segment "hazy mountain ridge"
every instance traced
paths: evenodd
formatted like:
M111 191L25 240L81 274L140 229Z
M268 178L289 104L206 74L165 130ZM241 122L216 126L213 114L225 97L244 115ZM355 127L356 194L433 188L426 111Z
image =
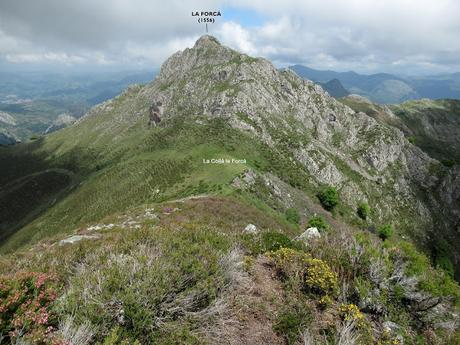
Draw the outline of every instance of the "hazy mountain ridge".
M343 86L338 79L333 79L325 83L319 83L325 91L327 91L332 97L337 98L344 97L350 94L350 92L343 87Z
M365 75L354 72L340 72L316 70L300 65L295 65L290 67L302 77L318 82L327 82L333 79L338 79L344 86L348 90L352 93L358 94L367 97L374 102L385 104L400 103L407 100L424 98L439 99L449 98L456 99L460 99L460 89L458 73L448 74L436 76L416 77L405 77L384 73Z

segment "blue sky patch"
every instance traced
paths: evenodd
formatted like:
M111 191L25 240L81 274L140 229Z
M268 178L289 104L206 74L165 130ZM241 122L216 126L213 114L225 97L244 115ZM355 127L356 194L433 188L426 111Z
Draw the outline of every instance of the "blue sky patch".
M227 6L222 9L222 18L226 21L232 21L238 23L244 27L254 27L263 25L268 19L268 17L251 9L238 8Z

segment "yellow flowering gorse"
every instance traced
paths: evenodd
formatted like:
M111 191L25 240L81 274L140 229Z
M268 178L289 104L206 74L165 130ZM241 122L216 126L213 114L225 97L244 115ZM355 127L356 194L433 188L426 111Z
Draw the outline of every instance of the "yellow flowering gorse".
M338 289L338 279L337 275L329 266L325 261L319 259L313 258L308 254L287 248L282 248L270 254L270 257L274 260L275 264L288 276L295 277L300 277L308 291L321 295L335 295Z

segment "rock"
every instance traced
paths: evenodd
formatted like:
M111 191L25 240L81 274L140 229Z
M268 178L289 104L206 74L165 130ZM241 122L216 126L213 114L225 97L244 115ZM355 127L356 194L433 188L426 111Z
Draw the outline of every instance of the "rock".
M0 146L3 145L13 145L17 143L17 138L13 135L7 131L3 132L0 131Z
M149 124L148 122L149 127L153 127L157 125L157 124L161 122L161 118L163 114L163 109L162 102L160 101L156 101L156 102L152 104L149 108Z
M87 228L88 231L97 231L107 229L111 229L116 226L115 225L115 224L110 223L112 224L99 224L93 225Z
M72 124L76 121L76 118L67 113L63 113L58 116L49 127L45 130L44 134L48 134L58 130L66 127Z
M59 240L59 245L72 244L73 244L80 241L84 239L96 239L100 238L98 236L86 235L74 235L67 238L60 241Z
M317 238L321 238L321 234L320 233L316 227L310 227L300 235L294 239L297 240L302 241L306 244L308 244L309 240Z
M248 224L243 231L245 233L253 234L257 234L258 232L258 230L256 226L252 224Z
M390 333L391 334L395 334L400 328L401 327L397 324L391 321L385 321L383 324L383 329Z
M3 111L0 111L0 122L2 122L5 124L13 126L17 125L17 123L14 117L8 113Z

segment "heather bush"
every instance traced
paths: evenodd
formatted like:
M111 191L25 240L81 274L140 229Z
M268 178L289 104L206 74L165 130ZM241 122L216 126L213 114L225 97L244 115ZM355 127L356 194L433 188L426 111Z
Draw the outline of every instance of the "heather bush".
M59 286L56 278L52 275L34 272L21 272L10 275L0 276L0 334L4 337L3 341L16 342L21 339L36 344L42 344L49 343L53 333L56 329L58 322L56 315L52 310L52 304L56 299Z
M187 321L188 315L206 310L229 282L233 271L226 262L224 254L228 253L231 244L225 236L206 228L190 224L185 231L163 230L139 230L108 246L101 247L96 251L86 255L69 281L69 285L65 298L60 301L58 308L62 315L74 315L76 326L88 321L99 328L94 340L108 344L125 342L131 344L136 340L142 343L169 344L192 344L193 335L185 333L190 332ZM178 322L182 323L180 329L174 328Z
M300 330L306 326L311 320L311 316L310 311L306 310L305 306L293 305L295 306L287 306L277 315L273 329L277 333L281 335L285 338L287 344L296 344L298 339L300 335Z

